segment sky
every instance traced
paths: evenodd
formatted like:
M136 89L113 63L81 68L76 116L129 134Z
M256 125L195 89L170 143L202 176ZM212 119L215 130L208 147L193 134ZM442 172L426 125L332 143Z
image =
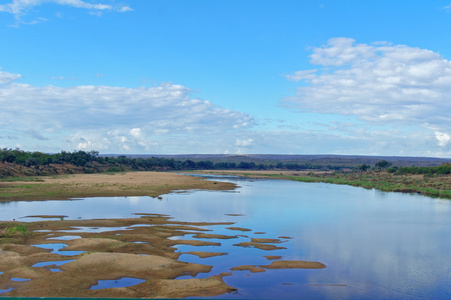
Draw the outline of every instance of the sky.
M451 157L451 1L397 0L364 1L305 0L0 0L0 147L54 153L62 151L94 150L107 154L322 154Z

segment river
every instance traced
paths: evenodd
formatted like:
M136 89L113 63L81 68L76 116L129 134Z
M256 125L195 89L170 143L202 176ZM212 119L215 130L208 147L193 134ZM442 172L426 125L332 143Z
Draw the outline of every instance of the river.
M221 246L202 247L202 251L228 252L225 256L205 258L184 254L180 256L180 260L215 266L209 274L202 273L197 277L207 277L225 272L230 272L230 268L241 264L266 265L270 263L265 255L282 256L283 260L317 261L327 265L325 269L308 270L302 269L278 270L267 270L261 273L251 273L247 271L233 271L231 276L223 277L226 283L239 289L236 293L221 295L215 298L343 299L451 299L451 201L431 198L415 194L389 193L347 186L318 183L304 183L281 180L253 180L238 178L221 178L239 185L236 190L224 192L212 191L192 191L163 195L162 199L146 197L87 198L68 201L9 202L0 204L0 220L36 221L36 218L23 218L28 215L65 215L69 219L120 218L137 217L132 213L157 213L170 215L177 221L236 222L235 226L253 230L241 234L251 238L281 238L284 242L278 245L288 248L270 251L233 246L247 238L243 236L236 239L224 240L207 240L220 242ZM241 233L232 232L224 226L210 226L211 233L232 235ZM182 252L198 250L198 247L182 245L177 249Z

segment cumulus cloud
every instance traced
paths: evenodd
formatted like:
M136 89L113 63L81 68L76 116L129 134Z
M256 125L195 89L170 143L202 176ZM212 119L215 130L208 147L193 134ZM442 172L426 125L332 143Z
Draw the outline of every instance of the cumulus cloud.
M435 134L439 146L445 146L449 143L451 139L450 135L449 135L445 133L436 131Z
M78 8L87 9L91 14L95 14L101 17L102 11L110 11L123 12L132 11L133 9L128 6L124 5L115 4L95 3L90 3L86 1L78 0L12 0L12 2L5 4L0 4L0 12L4 12L9 13L14 15L18 22L22 16L27 15L32 8L38 6L46 4L54 4L73 7ZM39 19L26 23L29 24L35 24L47 20L43 18L37 18Z
M137 138L140 138L142 135L141 129L139 128L132 128L134 129L130 130L130 134L133 136Z
M283 105L306 112L347 115L353 116L369 124L405 126L431 124L438 128L440 132L445 131L451 124L450 114L451 110L451 62L433 51L402 45L392 45L386 42L382 42L371 44L358 44L355 40L348 38L333 38L328 41L326 45L314 48L311 57L311 63L321 67L315 72L311 70L297 72L286 77L292 80L303 80L308 84L298 88L295 96L283 99ZM443 141L438 141L442 145Z
M255 145L255 143L253 139L251 138L247 138L249 139L236 139L235 146L238 147L249 147Z
M6 84L11 82L20 78L22 76L19 74L13 74L8 72L0 71L0 84ZM0 69L1 71L1 67Z
M99 150L120 148L124 151L152 150L156 145L161 145L164 152L164 140L182 136L210 138L218 137L222 134L248 128L254 123L253 118L244 113L223 108L204 100L191 97L192 91L184 86L167 83L148 88L132 88L105 86L88 86L62 87L50 86L40 87L8 81L21 76L13 76L0 86L0 132L21 132L34 139L43 140L48 138L38 132L48 132L64 141L73 148L84 149L92 148Z
M309 70L297 71L292 75L283 75L289 80L294 81L296 82L307 79L313 79L318 75L314 74L319 71L316 69L313 70Z

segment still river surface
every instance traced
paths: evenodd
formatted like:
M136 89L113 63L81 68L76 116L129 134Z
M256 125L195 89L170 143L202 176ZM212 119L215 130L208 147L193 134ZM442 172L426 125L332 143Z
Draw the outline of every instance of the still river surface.
M215 266L209 274L198 274L199 278L230 272L230 268L241 265L266 265L270 263L263 255L281 255L283 260L317 261L326 265L326 269L310 270L297 269L285 270L268 270L262 273L251 273L247 271L233 271L233 276L223 277L226 283L239 289L236 293L222 295L215 298L354 299L451 299L451 201L431 198L414 194L388 193L360 188L320 183L305 183L277 180L250 180L239 178L215 178L220 180L234 182L239 186L236 190L224 192L212 191L195 191L163 195L163 199L140 197L89 198L66 201L13 202L0 204L0 220L33 221L37 219L23 217L29 215L66 215L68 219L80 219L137 217L132 213L158 213L170 215L177 221L236 222L233 226L253 229L243 234L249 237L264 238L293 237L280 244L274 244L288 249L270 251L232 246L249 239L244 237L228 240L207 240L220 242L221 246L196 247L183 245L177 248L182 252L197 250L202 251L228 252L228 255L201 259L196 256L184 254L180 256L180 260ZM221 226L209 226L213 233L232 235L241 234Z

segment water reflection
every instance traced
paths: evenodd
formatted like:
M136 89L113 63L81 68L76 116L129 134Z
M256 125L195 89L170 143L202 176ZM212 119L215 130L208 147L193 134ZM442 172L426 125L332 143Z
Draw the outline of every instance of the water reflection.
M17 282L22 282L29 281L32 279L22 278L12 278L9 280Z
M49 244L42 244L30 245L32 246L45 249L48 249L53 250L49 253L55 253L60 255L69 256L73 256L78 255L87 251L72 251L60 250L68 246L66 244L58 243L51 243Z
M118 288L127 287L139 284L145 282L145 280L136 278L126 277L122 277L122 278L115 280L99 280L97 285L91 287L90 289L92 290L110 288Z

